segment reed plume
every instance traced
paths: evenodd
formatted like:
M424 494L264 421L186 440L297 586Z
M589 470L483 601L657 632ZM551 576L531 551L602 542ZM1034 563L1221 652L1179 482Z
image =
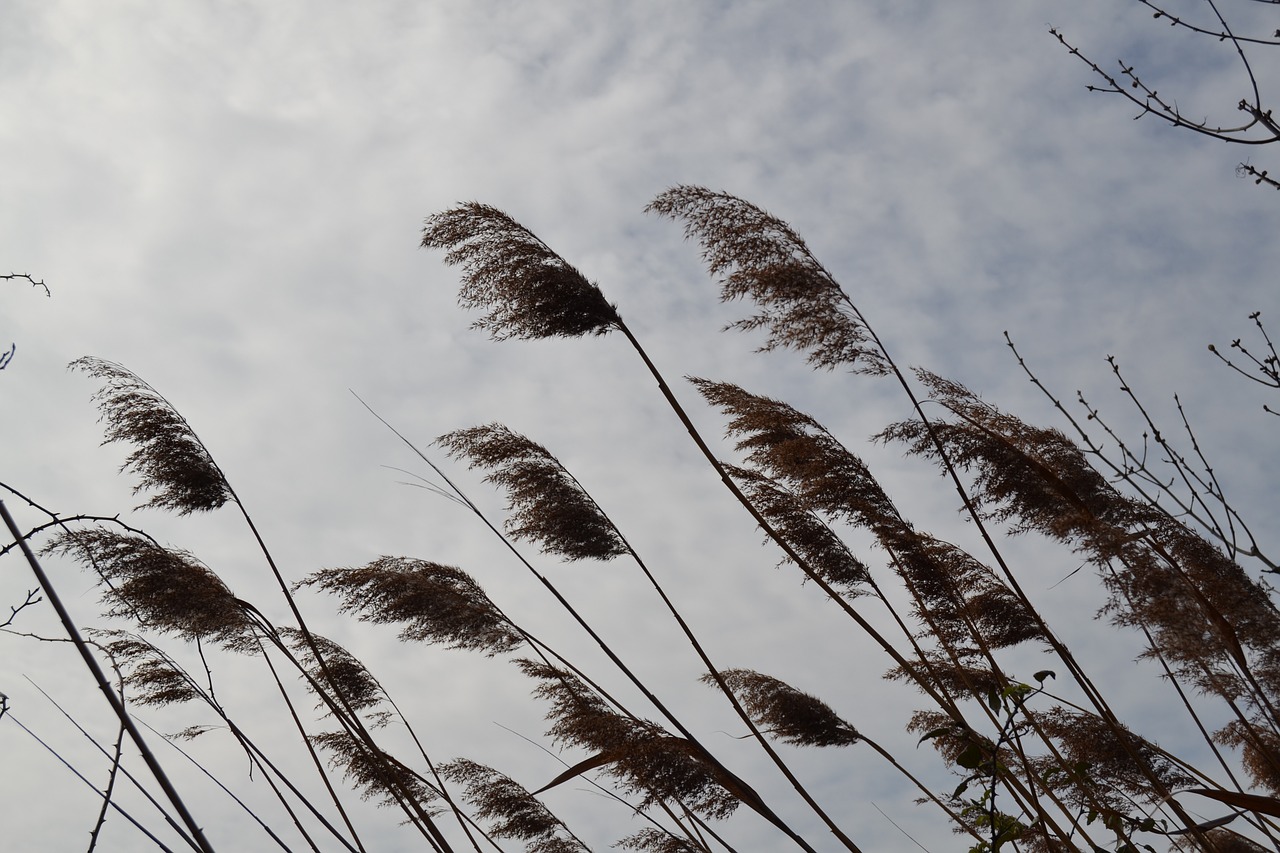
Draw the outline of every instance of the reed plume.
M871 575L869 568L830 527L827 523L814 512L800 494L756 470L727 465L725 469L738 484L754 505L784 539L793 546L808 566L826 583L839 588L843 595L851 597L868 594ZM784 557L782 563L792 562L789 557Z
M769 335L761 351L785 348L806 352L808 362L822 369L846 366L860 373L885 376L891 369L875 339L834 278L814 257L801 237L785 222L738 197L696 186L676 186L662 193L647 206L645 210L684 223L685 237L699 241L709 274L720 279L722 302L748 298L762 309L760 313L725 327L746 331L765 329Z
M859 524L898 513L863 461L848 450L817 420L782 401L751 393L733 384L691 377L691 382L706 401L722 411L728 419L725 430L751 466L771 478L788 484L808 506Z
M583 683L567 671L531 660L517 661L525 673L541 682L533 693L551 703L547 718L552 723L548 733L556 742L584 748L593 755L592 761L617 780L625 793L641 797L641 809L666 802L678 803L705 817L721 819L731 815L744 800L755 809L758 796L741 782L705 759L702 750L685 738L670 735L659 724L618 714Z
M778 400L753 394L733 384L691 379L704 398L728 416L727 431L756 474L743 480L762 479L783 483L803 508L810 508L872 532L891 557L893 566L904 578L917 601L917 613L946 644L1001 648L1043 637L1037 620L985 564L953 545L915 530L903 517L864 462L846 448L815 419ZM821 530L808 522L800 532L820 536ZM799 517L794 510L784 518L784 524ZM773 496L785 495L773 487Z
M1133 802L1151 803L1152 788L1148 773L1154 773L1165 787L1174 790L1194 785L1196 780L1168 758L1164 752L1125 727L1119 729L1089 713L1059 706L1037 714L1038 725L1058 744L1062 759L1046 757L1035 759L1033 763L1042 778L1065 772L1069 784L1060 785L1059 791L1066 801L1083 809L1096 808L1100 802L1120 813L1129 813ZM1136 754L1141 766L1133 759Z
M512 838L526 842L525 850L531 853L589 853L589 848L570 832L567 826L521 785L490 767L465 759L457 759L440 767L441 774L450 781L463 786L463 800L475 807L477 817L491 822L489 833L496 838Z
M142 705L155 706L179 704L198 699L203 700L207 697L185 671L153 644L141 638L123 631L103 632L108 639L101 646L119 667L125 686L130 688L132 699ZM189 732L204 731L192 728Z
M721 670L721 676L743 703L757 725L788 743L800 746L844 746L857 743L861 736L853 726L838 716L831 707L816 697L798 690L775 678L747 669ZM705 683L714 684L716 680L708 674L700 679Z
M363 621L382 624L403 623L400 636L402 640L440 643L452 648L482 651L489 656L507 653L525 643L523 635L493 603L474 579L459 568L411 558L383 556L362 567L323 569L302 580L297 586L314 586L339 596L342 601L340 612L354 614Z
M355 788L359 789L363 800L377 800L382 807L403 809L413 822L438 815L441 810L431 804L440 798L440 792L429 782L389 753L368 745L363 739L345 731L331 731L312 736L313 743L329 752L331 765L342 771L345 777Z
M696 844L688 838L684 838L654 827L646 827L618 841L614 846L626 850L646 851L644 853L705 853L710 848Z
M93 357L82 357L69 366L102 381L104 385L93 396L106 423L104 443L122 442L137 445L121 467L121 471L132 471L140 477L133 493L153 490L154 494L144 505L177 511L180 515L217 509L234 497L221 471L190 425L159 392L139 377L119 364Z
M488 309L488 313L472 325L498 340L513 338L579 337L586 334L603 335L621 323L615 307L607 302L600 289L533 234L501 210L472 201L426 219L421 246L446 250L445 263L463 267L463 281L458 300L466 308Z
M504 525L513 539L536 542L546 551L572 560L587 559L605 560L628 553L627 547L613 524L567 469L544 447L500 424L491 424L451 432L437 439L437 443L446 448L452 458L466 458L471 468L482 468L490 472L485 479L506 491L510 516Z
M308 686L314 693L319 685L325 684L342 695L347 705L354 711L364 712L375 728L385 725L392 715L390 711L378 710L387 700L382 687L361 661L339 644L323 636L312 634L313 643L309 643L299 630L281 627L279 634L288 645L308 676ZM331 710L332 705L321 697L316 707ZM324 660L323 669L315 658L312 648L318 649Z
M1252 726L1241 720L1233 720L1215 733L1220 742L1240 750L1241 762L1255 785L1276 794L1280 794L1280 736L1261 725Z
M1239 565L1180 522L1147 502L1126 497L1092 468L1078 446L1057 430L1034 427L989 405L961 385L923 371L919 375L954 418L935 424L937 436L954 462L974 473L973 503L986 517L1008 523L1013 532L1036 531L1073 546L1101 568L1110 594L1107 609L1117 624L1148 629L1161 656L1201 689L1234 698L1249 695L1265 713L1271 727L1279 723L1274 708L1280 686L1280 616L1267 589L1247 575ZM880 436L904 443L912 453L934 459L939 451L917 422L891 424Z
M46 553L63 553L97 570L109 586L102 596L109 606L107 616L140 619L144 626L191 640L208 640L232 646L245 639L252 626L239 601L217 575L187 552L164 548L145 536L98 528L63 532L54 537L45 548Z

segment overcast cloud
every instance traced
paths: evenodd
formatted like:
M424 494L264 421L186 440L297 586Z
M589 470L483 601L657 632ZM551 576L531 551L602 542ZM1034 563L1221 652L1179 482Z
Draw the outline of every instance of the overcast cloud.
M258 523L288 578L397 553L463 566L528 629L608 672L552 602L471 516L410 482L425 468L348 393L353 390L424 450L443 431L498 420L550 447L593 493L674 592L720 663L768 671L818 695L916 769L947 786L934 755L902 731L916 697L878 680L887 663L787 568L717 482L622 339L490 343L455 305L458 272L417 246L424 217L471 198L505 209L601 286L674 385L685 374L734 381L810 411L867 458L916 524L967 544L973 539L934 472L866 439L907 410L893 388L861 376L811 373L795 354L753 355L759 340L718 332L746 309L723 305L677 225L642 213L656 193L682 182L730 191L788 220L848 290L902 363L933 368L1036 422L1054 419L1003 346L1006 328L1049 386L1068 400L1083 388L1123 425L1135 425L1103 358L1110 353L1171 428L1179 391L1220 469L1247 505L1275 506L1275 467L1260 399L1205 352L1249 332L1248 313L1275 311L1277 194L1232 176L1241 159L1280 167L1270 150L1247 151L1172 129L1086 87L1097 81L1048 34L1051 24L1100 62L1135 61L1190 113L1231 121L1248 84L1229 49L1170 29L1135 2L584 2L116 2L0 0L0 268L46 281L51 297L21 281L0 282L0 342L18 349L0 378L1 480L57 512L125 516L215 568L235 591L282 621L287 613L242 523L228 511L186 519L135 511L120 446L101 447L90 379L64 368L82 354L119 361L159 389L192 422ZM501 725L549 747L539 707L506 662L396 643L394 629L337 618L333 600L303 595L314 626L361 656L420 724L434 758L489 762L533 789L560 772L555 760ZM739 734L631 566L539 562L670 697L692 724L820 846L826 832ZM97 809L95 796L9 720L0 720L0 847L10 850L81 850ZM854 748L796 756L796 767L866 850L907 849L894 820L932 851L958 843L871 754ZM100 785L107 766L22 676L30 676L102 739L114 736L106 710L68 648L0 636L0 686L17 718L57 745ZM1131 661L1141 647L1089 646L1094 584L1070 554L1019 541L1030 592L1160 732L1161 687ZM220 696L304 773L258 669L218 660ZM266 849L266 840L160 742L219 850ZM599 850L641 826L622 809L568 784L544 799ZM189 746L257 801L268 797L217 731ZM51 558L50 569L81 624L97 621L97 594L87 573ZM371 807L359 817L380 851L416 849L418 837ZM767 825L744 813L725 832L745 850L793 849ZM32 581L12 556L0 568L0 606L18 604ZM98 849L149 850L141 836L113 817ZM139 713L164 732L207 720L194 708ZM503 502L475 473L448 469L496 519ZM681 382L676 389L708 436L720 435L721 421ZM45 607L21 613L16 630L56 635ZM1260 22L1273 6L1226 0L1240 24ZM4 495L22 525L41 523L42 514ZM1275 80L1275 60L1254 53L1260 83Z

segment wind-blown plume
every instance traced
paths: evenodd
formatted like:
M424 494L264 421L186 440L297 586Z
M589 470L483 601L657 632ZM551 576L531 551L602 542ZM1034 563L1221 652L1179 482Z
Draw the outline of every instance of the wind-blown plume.
M472 468L479 467L490 471L485 480L507 490L510 515L505 526L513 538L540 543L546 551L571 559L607 559L627 553L627 548L615 527L577 481L547 449L498 423L450 432L436 441L448 450L451 457L468 459Z
M1241 567L1161 509L1122 494L1089 464L1081 450L1058 430L1033 427L987 403L959 384L921 370L918 376L955 418L934 423L935 433L954 463L974 473L973 503L989 518L1010 523L1014 531L1036 531L1072 545L1103 569L1103 579L1111 594L1107 609L1117 624L1147 628L1155 638L1155 647L1185 677L1205 691L1221 693L1235 700L1248 693L1268 707L1280 697L1280 615L1265 588L1248 576ZM911 453L936 459L937 447L918 422L891 424L880 437L905 443ZM1123 569L1110 571L1113 561Z
M464 275L458 301L463 307L489 311L472 326L485 331L495 340L514 338L578 337L589 333L603 335L620 324L619 314L598 288L527 229L499 209L472 201L426 219L421 246L446 250L445 263L463 266Z
M440 792L429 782L391 755L380 750L374 751L362 740L345 731L334 731L315 735L312 739L314 743L329 752L331 764L342 770L346 778L356 787L361 789L361 795L364 800L378 799L380 807L405 808L404 797L412 797L417 806L428 815L438 814L439 810L429 804L441 797Z
M748 462L766 475L789 485L804 502L813 508L858 524L870 525L872 520L898 515L896 510L863 461L846 448L814 418L781 401L748 392L736 385L691 377L692 383L707 402L719 408L729 419L725 433L736 440L736 448L745 453Z
M331 687L342 695L352 710L369 712L386 702L386 695L381 686L360 660L336 642L319 635L311 634L312 644L297 629L283 628L279 632L304 666L313 683ZM392 713L384 710L372 713L374 727L384 725ZM316 660L313 651L313 644L323 657L323 670ZM317 708L328 708L328 704L322 700L317 704Z
M740 788L740 780L727 779L700 756L698 749L686 739L670 735L657 723L623 716L610 709L601 698L568 671L524 659L517 662L527 674L542 681L534 694L552 702L547 718L553 723L547 734L559 742L585 748L593 754L590 763L617 779L625 792L642 796L641 808L665 801L678 802L706 817L726 818L743 802L751 803L759 798L750 789Z
M1037 713L1037 721L1042 730L1057 743L1066 767L1055 758L1042 757L1034 761L1042 776L1069 768L1087 768L1082 773L1077 770L1072 787L1062 786L1067 799L1085 808L1100 801L1122 813L1131 808L1131 799L1142 801L1151 797L1151 783L1134 761L1135 755L1170 789L1184 788L1195 783L1195 779L1167 758L1159 748L1123 727L1107 724L1095 715L1060 707ZM1087 787L1087 793L1077 792L1076 787ZM1128 739L1128 748L1121 743L1121 738Z
M154 491L154 495L144 506L175 510L181 515L217 509L234 497L221 471L187 421L150 385L119 364L92 357L85 357L72 362L70 366L105 382L103 387L93 395L106 426L104 443L123 442L137 445L120 470L134 472L141 477L133 492Z
M141 638L126 632L103 632L111 640L102 646L120 668L126 686L132 690L131 700L143 705L162 706L206 698L200 689L187 673L157 647Z
M696 844L688 839L677 836L667 831L652 827L647 827L618 841L614 846L626 850L644 851L644 853L703 853L707 848Z
M463 798L476 808L476 817L493 822L489 833L496 838L512 838L527 842L528 853L589 853L589 849L569 831L565 824L522 786L510 778L487 766L465 759L457 759L439 768L445 778L464 787Z
M483 651L490 656L511 651L524 643L524 637L488 597L476 581L459 568L411 558L383 556L363 567L324 569L305 578L298 586L314 586L342 597L341 613L355 613L362 621L385 624L404 623L399 637L406 640L442 643L453 648Z
M839 717L832 708L816 697L798 690L775 678L747 669L721 670L721 676L743 703L757 725L789 743L801 746L843 746L857 743L861 736L852 725ZM701 678L704 683L715 684L715 679L709 673Z
M862 460L848 450L815 419L778 400L749 393L736 385L692 378L702 396L730 417L726 430L752 466L763 475L786 485L801 505L870 530L891 555L895 569L904 577L917 597L922 615L944 634L939 638L953 644L972 643L971 635L976 629L986 644L997 648L1043 637L1035 619L985 564L953 545L912 529Z
M867 565L851 552L847 544L819 517L810 509L802 497L782 484L755 470L726 465L725 469L735 480L754 505L782 537L799 553L816 575L829 584L841 588L842 594L852 596L867 594L871 576Z
M192 639L213 640L233 647L250 630L251 622L232 592L217 575L187 552L164 548L145 536L99 529L62 532L45 547L45 552L65 554L96 570L110 585L102 597L110 605L109 616L140 619L146 627Z
M735 196L695 186L677 186L663 192L645 210L685 222L685 237L699 241L711 276L720 277L722 301L751 298L763 311L726 327L746 331L765 328L770 333L762 352L784 347L808 353L809 364L828 369L846 365L864 374L883 375L890 372L889 364L837 282L811 253L803 240L787 223Z

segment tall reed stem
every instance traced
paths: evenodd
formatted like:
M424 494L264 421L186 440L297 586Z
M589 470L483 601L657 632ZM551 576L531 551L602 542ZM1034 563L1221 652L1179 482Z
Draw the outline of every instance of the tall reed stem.
M72 620L60 597L29 546L4 503L0 499L0 513L9 531L19 545L43 592L54 608L68 636L78 651L98 686L139 751L148 768L190 833L195 847L203 853L212 853L214 849L149 747L111 686L100 666Z

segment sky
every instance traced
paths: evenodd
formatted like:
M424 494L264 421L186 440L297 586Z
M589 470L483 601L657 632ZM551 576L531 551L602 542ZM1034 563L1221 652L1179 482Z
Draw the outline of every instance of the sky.
M449 430L499 421L547 446L591 491L674 594L718 662L767 671L821 697L910 766L949 787L935 755L903 730L918 697L879 678L888 664L771 550L716 480L621 337L491 343L455 303L459 272L419 245L424 217L472 199L503 208L602 287L709 438L723 427L681 376L729 380L812 413L866 459L917 525L969 545L975 540L934 470L869 437L909 413L898 391L869 377L811 371L795 353L755 354L761 340L720 330L748 308L723 304L679 226L643 211L668 186L691 183L739 195L789 222L858 304L899 362L948 375L1029 421L1062 425L1006 349L1006 329L1042 380L1067 402L1081 390L1132 436L1142 430L1104 359L1112 354L1159 421L1177 427L1176 392L1236 500L1264 511L1277 497L1264 392L1219 365L1205 347L1253 336L1249 313L1275 311L1277 194L1234 175L1240 161L1275 167L1270 149L1230 146L1144 117L1121 97L1086 91L1099 80L1048 33L1052 25L1099 64L1131 63L1187 114L1233 123L1249 82L1231 48L1172 29L1137 2L649 2L146 2L0 0L0 272L27 273L49 287L0 280L0 341L17 349L0 378L0 480L52 511L124 517L212 566L237 593L283 622L287 611L242 520L229 510L181 519L136 507L120 445L102 447L91 379L65 366L85 354L120 362L157 388L193 425L243 500L288 579L393 553L462 566L530 631L573 651L612 685L620 684L547 595L475 519L423 487L426 468L351 392L441 464L497 520L503 496L429 444ZM530 687L505 661L397 642L395 629L340 617L335 600L303 594L311 624L361 657L420 725L434 758L472 757L535 789L561 770ZM96 796L12 722L20 719L101 785L107 764L34 687L35 681L99 739L114 736L107 710L66 645L0 636L0 686L12 710L0 723L0 806L6 850L75 850L87 845ZM702 670L631 566L560 563L525 550L693 724L825 851L826 833L762 758L734 737L738 723L696 679ZM1093 622L1099 592L1076 556L1028 539L1011 542L1032 594L1123 697L1127 711L1171 739L1180 735L1134 638ZM958 842L870 752L851 748L786 754L864 849L950 849ZM300 773L306 772L257 666L220 658L213 667L221 698ZM219 792L159 742L217 849L266 849L266 842ZM573 783L543 798L597 850L642 827L625 811ZM255 802L268 797L225 735L213 731L189 747ZM48 570L81 625L103 625L94 581L72 563L49 558ZM392 814L355 808L377 850L419 849ZM741 850L790 850L786 839L745 813L724 829ZM33 586L23 562L0 559L0 615ZM1268 4L1228 0L1232 24L1269 34ZM121 820L109 819L98 850L153 849ZM197 708L139 711L162 732L208 720ZM58 630L45 604L19 613L11 630L50 637ZM1249 55L1260 83L1276 80L1276 58L1259 47ZM6 493L22 527L46 517ZM1209 8L1188 0L1173 10L1199 22Z

